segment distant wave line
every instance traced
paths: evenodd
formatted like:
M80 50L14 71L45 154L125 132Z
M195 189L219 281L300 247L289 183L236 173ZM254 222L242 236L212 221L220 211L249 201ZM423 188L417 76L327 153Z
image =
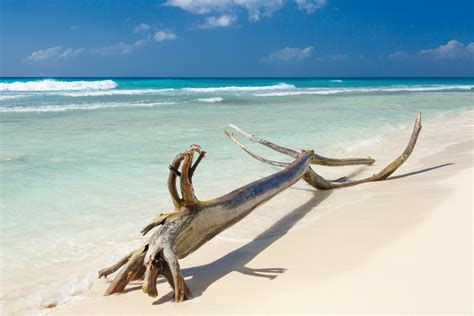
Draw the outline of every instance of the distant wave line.
M242 92L253 91L276 90L283 90L296 89L295 85L284 83L280 83L275 85L259 86L231 86L217 87L213 87L191 88L193 87L182 88L183 91L192 92L202 92L206 93L219 92Z
M50 105L31 107L1 107L0 112L8 113L11 112L21 113L24 112L63 112L73 110L91 110L100 109L117 108L124 107L122 108L133 107L153 107L161 105L169 105L176 104L176 102L157 102L153 103L137 103L133 104L127 103L103 103L89 104L81 105L83 104L61 105Z
M264 97L306 95L327 95L345 93L359 93L382 92L418 92L441 91L469 91L473 89L474 85L438 85L434 86L415 86L411 87L405 86L379 87L341 88L333 89L335 88L314 88L300 89L293 91L285 91L262 93L256 93L254 96Z
M0 83L0 91L62 91L69 90L67 91L76 90L98 90L113 89L117 87L117 83L112 80L86 81L62 81L51 79L43 79L43 80L20 82L22 81L17 81L9 83Z

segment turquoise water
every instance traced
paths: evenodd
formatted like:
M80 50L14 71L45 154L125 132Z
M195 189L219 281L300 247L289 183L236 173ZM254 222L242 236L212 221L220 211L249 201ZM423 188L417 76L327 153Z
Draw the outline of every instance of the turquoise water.
M81 271L96 271L101 260L117 247L139 238L139 231L157 212L170 210L172 205L166 190L167 166L176 154L195 142L209 153L197 172L195 183L197 197L203 199L216 197L250 181L269 174L276 170L250 160L222 135L220 129L231 123L294 148L315 148L327 154L392 131L411 126L415 113L420 111L429 119L474 109L474 79L288 79L127 79L107 78L79 79L9 78L0 80L0 172L2 288L28 288ZM275 153L259 150L271 158L282 159Z

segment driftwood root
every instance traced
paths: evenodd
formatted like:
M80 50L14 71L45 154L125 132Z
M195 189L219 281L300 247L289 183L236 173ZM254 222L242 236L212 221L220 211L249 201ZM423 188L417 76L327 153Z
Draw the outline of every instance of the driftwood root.
M157 283L159 276L163 276L172 288L176 302L181 302L191 297L191 292L184 279L178 260L187 256L222 231L242 219L258 206L302 179L315 188L325 190L345 187L367 182L384 180L394 172L408 159L414 148L421 129L421 114L418 113L410 140L403 153L382 170L373 176L358 180L350 180L348 176L337 180L327 180L313 170L310 165L338 166L361 165L371 165L375 161L371 158L359 158L339 159L325 157L317 154L312 150L297 151L257 137L234 125L229 125L237 132L252 141L263 145L271 149L294 158L292 163L269 160L254 153L247 148L232 134L226 131L223 132L251 157L265 163L285 169L239 188L227 194L209 201L199 201L195 194L192 179L198 166L206 154L198 145L191 145L189 149L177 155L170 165L167 186L174 207L173 211L160 214L140 231L144 235L153 231L148 240L140 247L126 255L113 265L98 271L99 278L108 276L118 271L104 294L109 295L122 292L129 283L135 280L143 280L142 291L152 297L158 296ZM194 154L199 155L194 162Z

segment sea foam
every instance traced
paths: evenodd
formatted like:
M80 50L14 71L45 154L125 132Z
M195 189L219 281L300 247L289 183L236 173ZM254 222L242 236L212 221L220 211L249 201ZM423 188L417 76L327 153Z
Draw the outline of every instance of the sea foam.
M430 86L394 86L382 87L338 88L312 88L300 89L289 91L281 91L260 93L256 93L253 95L262 97L283 96L308 95L327 95L345 93L355 93L400 92L419 92L442 91L468 91L474 89L474 85L432 85Z
M19 95L0 95L0 101L5 100L10 100L20 98L26 97L29 95L25 95L21 94Z
M8 113L15 112L19 113L24 112L63 112L73 110L93 110L98 109L117 108L121 107L125 108L136 107L153 107L163 105L171 105L177 102L154 102L152 103L95 103L79 104L57 105L44 105L32 107L0 107L0 112Z
M224 99L221 97L212 97L210 98L200 98L196 99L197 101L207 103L213 103L222 102Z
M295 89L297 86L285 83L279 83L279 84L267 86L234 86L216 87L194 88L189 87L187 88L182 88L183 91L192 92L201 92L205 93L220 92L243 92L254 91L277 90L284 90Z
M66 280L59 282L47 284L38 284L32 287L11 292L0 300L1 308L2 312L6 315L47 315L51 308L61 305L69 301L75 296L82 294L89 290L96 278L96 273L90 272L84 274L72 276Z
M81 90L98 90L113 89L117 87L117 83L112 80L86 81L62 81L50 79L43 79L45 80L29 81L24 82L18 81L7 83L0 83L0 91L58 91Z

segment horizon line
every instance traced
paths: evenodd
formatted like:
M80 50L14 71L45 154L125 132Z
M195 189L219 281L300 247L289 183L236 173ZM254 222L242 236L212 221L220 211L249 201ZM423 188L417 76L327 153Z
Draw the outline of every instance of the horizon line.
M45 79L49 78L53 79L60 78L68 78L66 79L79 78L87 79L94 78L126 79L437 79L441 78L460 79L474 79L474 76L0 76L0 79L26 78L31 79L40 78Z

